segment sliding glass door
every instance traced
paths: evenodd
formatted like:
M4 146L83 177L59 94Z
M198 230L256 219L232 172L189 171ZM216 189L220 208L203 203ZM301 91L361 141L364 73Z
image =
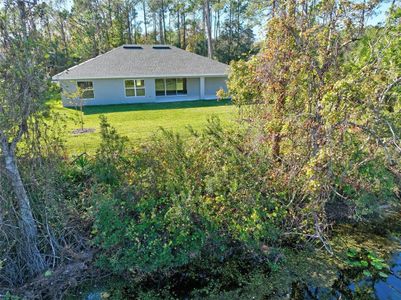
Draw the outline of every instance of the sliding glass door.
M187 82L186 78L169 78L165 79L155 79L156 96L166 96L183 95L187 95Z

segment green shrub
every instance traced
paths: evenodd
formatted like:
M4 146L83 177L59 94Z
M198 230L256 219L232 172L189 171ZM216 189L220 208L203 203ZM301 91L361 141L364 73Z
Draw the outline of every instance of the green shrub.
M277 277L288 262L288 256L283 255L282 248L291 247L312 250L306 245L320 245L331 251L326 232L328 224L326 218L328 198L338 207L339 199L348 198L346 218L364 218L376 214L375 209L383 204L393 203L396 181L387 169L381 165L380 157L355 167L358 162L366 160L366 153L355 147L357 141L344 138L343 149L339 147L337 155L341 156L347 150L343 160L331 165L332 176L328 177L318 171L326 160L326 156L322 155L305 165L294 163L295 173L290 168L269 159L269 149L264 143L260 143L257 131L243 125L231 128L223 128L218 119L212 118L203 132L193 132L189 140L183 141L178 135L162 130L149 142L132 149L120 148L116 144L121 138L107 123L103 124L113 136L103 135L102 145L94 162L94 207L93 241L100 251L97 263L101 268L142 281L153 280L159 284L179 274L185 278L201 282L198 292L212 293L239 288L240 283L247 280L240 276L241 272L247 274L256 268L260 268L261 276ZM294 275L288 274L288 282L293 281ZM306 279L299 272L295 277ZM109 178L98 174L113 174ZM344 196L339 197L335 191L340 191ZM323 190L327 198L321 198Z
M244 132L228 131L224 130L217 119L212 119L203 134L193 133L192 143L185 143L177 136L169 132L163 131L150 143L127 154L131 157L130 165L117 171L117 178L125 178L124 192L111 192L109 197L98 197L94 231L96 244L104 250L99 261L101 266L120 272L129 270L147 273L158 271L167 272L172 269L184 266L198 258L223 258L238 247L245 251L250 251L254 256L267 255L261 249L262 245L275 243L280 235L279 225L285 216L285 211L278 197L270 197L264 175L269 166L263 158L263 151L254 151L241 146L241 141L244 137ZM105 168L109 168L108 164L101 164ZM111 183L107 180L102 183Z

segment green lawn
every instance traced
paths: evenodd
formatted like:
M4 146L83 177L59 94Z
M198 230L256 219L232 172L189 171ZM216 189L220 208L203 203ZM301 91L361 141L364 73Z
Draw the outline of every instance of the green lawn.
M228 101L201 101L181 102L157 104L136 104L124 105L90 106L84 108L84 128L94 128L96 132L76 135L72 134L72 130L80 128L79 121L79 111L71 108L63 108L59 101L56 103L52 103L52 110L66 116L67 124L66 129L66 144L70 154L75 154L85 152L93 153L99 143L99 115L104 114L112 126L114 126L120 134L128 137L131 143L138 143L147 139L161 128L172 130L188 137L188 130L185 128L189 125L196 129L201 129L205 126L207 119L214 115L219 117L224 123L228 123L234 120L237 114L237 109Z

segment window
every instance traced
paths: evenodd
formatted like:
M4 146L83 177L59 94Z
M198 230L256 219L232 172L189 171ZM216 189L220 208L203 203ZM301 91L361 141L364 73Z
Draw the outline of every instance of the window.
M125 93L127 97L145 96L145 87L144 80L140 79L136 79L132 80L125 80Z
M165 80L163 79L156 79L155 83L156 87L156 96L164 96L165 94Z
M186 95L187 93L187 88L186 79L184 78L173 78L171 79L157 79L155 80L156 90L156 96L182 95Z
M77 84L77 86L81 93L81 98L84 99L93 99L94 97L93 81L78 81Z
M185 95L187 94L187 90L186 79L184 78L179 78L176 83L177 89L177 95Z
M166 79L166 95L176 95L176 79Z

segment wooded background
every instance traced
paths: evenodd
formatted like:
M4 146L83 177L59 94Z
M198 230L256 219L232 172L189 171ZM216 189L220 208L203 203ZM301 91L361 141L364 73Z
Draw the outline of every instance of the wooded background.
M170 44L227 63L234 59L248 57L250 53L255 53L255 33L253 28L261 28L262 20L261 16L268 13L271 3L267 1L205 0L97 0L93 1L79 0L41 3L41 25L45 31L52 61L53 74L70 66L124 44Z

